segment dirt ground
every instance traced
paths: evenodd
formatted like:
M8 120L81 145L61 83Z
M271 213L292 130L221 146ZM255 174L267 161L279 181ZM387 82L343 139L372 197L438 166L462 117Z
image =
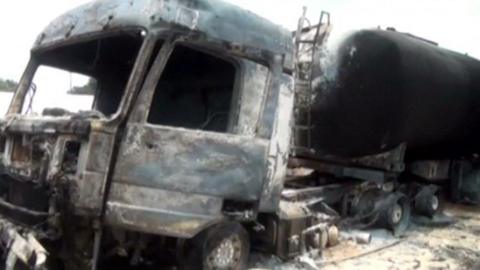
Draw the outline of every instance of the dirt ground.
M403 269L425 269L432 270L455 269L480 269L480 208L448 205L445 212L455 218L456 222L446 227L435 228L422 226L412 225L407 234L401 238L395 238L385 231L379 230L374 231L371 244L360 245L350 241L342 241L339 245L327 249L320 257L306 260L311 264L298 262L282 263L272 257L252 263L252 269L319 269L326 270L353 269L357 270L384 269L392 270Z

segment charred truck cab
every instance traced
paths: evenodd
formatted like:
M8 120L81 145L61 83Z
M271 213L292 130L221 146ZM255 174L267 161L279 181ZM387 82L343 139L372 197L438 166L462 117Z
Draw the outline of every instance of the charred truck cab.
M136 1L107 0L94 2L75 9L51 23L38 38L32 50L31 59L15 94L7 115L0 123L1 149L0 169L2 232L10 267L26 264L37 267L55 264L49 261L60 261L69 269L95 268L118 254L129 255L132 263L139 263L158 247L173 247L183 255L185 265L202 265L206 268L239 269L244 268L250 245L247 230L261 213L274 213L278 207L281 189L287 170L293 100L293 46L291 33L249 12L219 1L142 0ZM72 112L67 108L49 107L35 112L35 99L38 92L50 89L37 89L32 80L41 65L89 76L97 81L91 110Z
M318 24L305 27L306 14L301 17L297 31L292 33L240 8L218 0L101 0L79 7L56 20L41 33L32 50L31 58L6 115L0 122L0 231L7 269L21 269L26 266L36 269L121 269L127 265L157 267L170 261L185 269L246 269L250 247L287 259L306 253L316 253L339 242L339 229L352 235L355 229L375 226L388 229L397 235L406 232L412 213L433 222L441 216L441 193L449 193L455 201L480 202L478 159L480 153L478 115L480 61L440 48L434 43L397 31L369 30L356 32L342 42L335 54L338 61L331 62L324 46L331 30L329 13L322 13ZM57 94L57 76L47 76L48 85L34 83L44 67L82 75L87 85L73 88L71 75L69 92L89 95L88 99ZM445 121L432 121L439 115L446 115Z

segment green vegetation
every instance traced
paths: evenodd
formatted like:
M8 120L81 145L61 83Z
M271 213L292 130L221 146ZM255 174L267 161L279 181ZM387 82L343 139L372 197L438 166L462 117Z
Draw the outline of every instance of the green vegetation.
M18 84L17 82L10 80L5 80L0 78L0 92L13 92L15 91Z
M94 95L97 87L97 83L96 80L92 79L90 79L86 85L82 86L77 86L68 91L68 94L75 95Z

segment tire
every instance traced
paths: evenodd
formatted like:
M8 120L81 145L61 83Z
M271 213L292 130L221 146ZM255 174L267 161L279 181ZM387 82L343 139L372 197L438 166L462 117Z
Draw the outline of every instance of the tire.
M433 218L437 213L441 211L441 201L438 195L439 195L437 189L427 186L420 190L416 196L414 205L416 213L425 216L429 218Z
M228 222L219 224L208 229L201 233L193 239L186 241L182 248L183 250L176 254L183 254L185 258L178 258L180 265L180 269L187 270L193 269L216 270L242 270L247 269L248 260L250 248L250 243L249 236L243 226L236 222Z
M381 219L384 219L383 223L386 224L386 228L392 231L395 236L399 236L403 235L406 231L409 225L410 221L411 210L410 203L408 199L405 194L399 193L394 193L389 196L389 206L385 209L381 215Z
M415 207L418 213L419 213L429 218L433 218L435 214L439 211L439 201L438 197L434 194L430 194L421 198L415 202Z

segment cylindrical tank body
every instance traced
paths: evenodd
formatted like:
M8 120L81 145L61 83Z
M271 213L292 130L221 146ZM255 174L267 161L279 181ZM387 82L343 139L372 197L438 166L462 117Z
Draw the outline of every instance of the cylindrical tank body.
M392 149L402 143L407 143L407 157L420 158L440 158L471 154L480 149L480 61L464 55L444 49L425 41L406 34L391 31L375 30L364 30L351 33L333 52L336 60L326 65L321 65L322 74L317 74L314 87L314 97L311 109L313 129L312 134L312 145L318 154L324 154L346 158L359 157L381 153Z

